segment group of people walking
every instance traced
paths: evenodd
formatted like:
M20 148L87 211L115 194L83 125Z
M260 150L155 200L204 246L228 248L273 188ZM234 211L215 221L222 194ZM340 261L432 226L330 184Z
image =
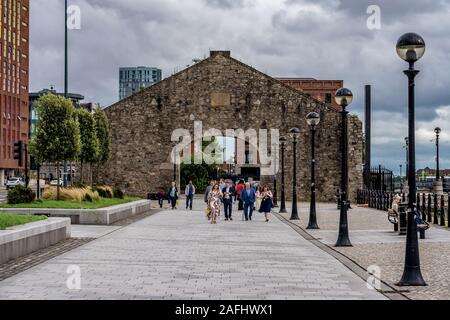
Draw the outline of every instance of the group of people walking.
M265 215L266 222L269 222L269 216L272 210L273 204L273 197L272 193L267 185L262 188L255 183L252 184L248 182L246 184L242 179L236 187L232 181L228 181L222 180L219 182L212 180L205 193L205 201L207 205L206 211L209 219L212 224L216 224L221 214L221 208L223 204L225 215L225 221L232 221L233 204L237 202L239 203L238 208L239 212L243 210L243 218L247 221L252 221L254 211L257 210Z
M158 195L158 202L161 209L163 207L164 199L167 198L171 206L172 210L177 209L179 197L179 192L176 186L176 182L172 182L171 186L169 189L168 195L166 197L166 192L164 188L160 188ZM194 197L196 193L196 189L191 180L188 184L185 189L186 201L186 209L193 210L193 203Z
M225 221L233 221L233 206L237 201L238 205L238 211L243 211L243 220L248 221L252 221L254 212L257 211L265 215L265 221L269 222L270 216L273 206L273 195L268 185L262 187L256 183L245 182L243 179L236 185L230 180L221 179L220 181L213 180L207 188L203 198L206 205L206 210L207 216L211 224L217 224L223 208ZM161 188L158 194L158 203L162 209L164 200L166 197L171 205L172 210L176 210L179 204L179 191L176 185L173 181L167 195L165 190ZM191 180L185 188L186 202L186 210L193 210L193 204L196 193L196 188Z

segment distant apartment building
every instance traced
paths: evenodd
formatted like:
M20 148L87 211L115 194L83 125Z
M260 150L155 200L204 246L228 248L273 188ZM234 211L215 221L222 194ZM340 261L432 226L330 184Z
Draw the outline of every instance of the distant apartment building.
M20 169L17 160L14 160L14 143L21 140L26 144L28 143L29 119L29 106L28 102L29 80L29 0L13 0L3 1L0 1L0 120L0 185L3 186L6 177L18 174Z
M340 110L340 108L335 101L335 95L336 91L344 86L344 82L341 80L318 80L311 78L276 78L280 81L295 89L299 90L310 95L327 104L329 104L335 108L335 109Z
M35 132L38 120L38 116L36 108L39 98L47 94L52 94L60 96L64 96L64 93L59 93L52 87L49 89L44 89L38 92L29 93L29 115L30 113L29 120L29 138L31 138ZM80 102L84 100L84 96L80 94L73 93L69 93L68 98L72 100L73 105L77 108L82 107L86 106ZM86 104L88 110L91 104Z
M162 79L162 70L152 67L124 67L120 68L119 75L119 99L121 100L130 96L138 92L142 89L150 86L161 81Z

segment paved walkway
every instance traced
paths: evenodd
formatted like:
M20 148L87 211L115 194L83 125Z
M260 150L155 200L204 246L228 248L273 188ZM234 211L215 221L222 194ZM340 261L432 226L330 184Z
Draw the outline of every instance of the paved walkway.
M253 223L240 221L240 216L232 222L221 222L215 226L209 225L200 206L194 211L164 211L108 234L81 247L39 265L4 281L0 282L0 299L235 299L384 299L383 295L367 288L365 282L333 258L298 235L294 230L275 218L268 225L259 214ZM79 266L81 271L81 290L69 290L66 284L68 277L67 268L73 265Z
M393 232L393 225L388 221L386 212L371 209L354 207L354 209L349 211L349 228L350 240L354 246L350 248L334 248L364 268L375 265L380 267L382 279L405 294L408 298L416 300L450 300L450 229L433 226L426 233L427 240L419 240L422 273L428 285L427 287L411 287L405 288L394 286L402 277L405 258L406 237ZM320 230L307 230L309 234L324 243L333 247L338 237L339 212L334 204L327 204L319 203L317 212ZM300 221L294 222L305 229L308 223L309 204L302 202L299 206L300 212ZM289 218L291 214L283 214L284 217Z

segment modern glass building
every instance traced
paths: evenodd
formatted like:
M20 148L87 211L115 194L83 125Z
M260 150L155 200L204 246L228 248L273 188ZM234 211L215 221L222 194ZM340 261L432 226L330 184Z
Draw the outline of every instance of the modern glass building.
M120 68L119 75L120 82L119 87L119 99L121 100L130 96L138 92L142 89L150 86L162 80L162 72L160 69L152 67L144 67L126 67Z

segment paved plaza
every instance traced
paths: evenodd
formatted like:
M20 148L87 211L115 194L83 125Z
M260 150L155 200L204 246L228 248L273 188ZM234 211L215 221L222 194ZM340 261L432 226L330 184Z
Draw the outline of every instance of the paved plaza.
M410 299L429 300L450 300L450 229L433 226L427 231L426 240L419 240L422 272L428 286L403 288L394 286L402 276L405 257L406 237L393 232L393 225L388 221L386 212L372 209L354 207L353 210L349 210L349 229L350 237L353 247L349 248L333 248L352 260L365 269L373 265L379 266L381 270L381 278L393 287L400 291ZM321 230L307 230L309 234L328 246L333 247L338 237L339 213L335 204L326 204L320 203L318 207L318 223ZM309 204L303 202L300 206L300 221L294 222L304 229L308 226ZM282 214L284 218L289 218L291 214Z
M290 227L274 217L269 224L258 213L254 222L243 222L239 212L233 222L222 222L212 227L205 218L202 204L198 203L194 211L177 211L165 210L121 228L75 228L75 233L80 236L97 237L93 241L5 280L0 282L0 299L196 299L381 299L387 299L375 290L368 289L365 282L337 260L306 240ZM81 271L81 290L68 290L66 283L70 276L67 272L69 266L78 266Z

